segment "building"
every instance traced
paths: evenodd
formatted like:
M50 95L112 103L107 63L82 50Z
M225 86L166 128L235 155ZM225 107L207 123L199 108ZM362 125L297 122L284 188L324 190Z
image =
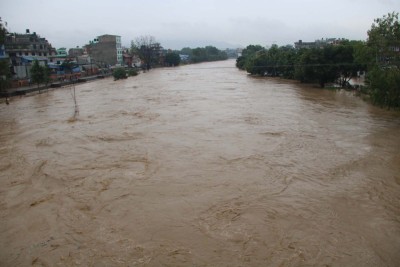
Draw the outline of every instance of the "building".
M314 42L304 42L301 40L300 40L297 42L295 42L295 47L296 49L307 48L321 48L328 45L337 45L346 39L331 38L327 38L325 39L323 38L319 40L315 40Z
M304 42L301 40L297 41L299 42L295 42L295 48L297 49L308 48L312 48L316 47L316 42Z
M8 56L13 69L13 79L17 81L20 84L24 84L28 79L30 75L30 69L31 65L34 60L38 60L43 65L48 63L49 57L56 56L56 51L46 39L39 36L36 32L30 33L30 29L27 29L25 34L12 33L8 33L5 38L5 51Z
M126 67L131 67L135 68L136 67L140 67L141 65L141 61L138 55L130 53L129 49L125 48L123 50L123 65Z
M92 41L85 47L87 51L91 58L94 62L105 63L109 65L123 65L123 57L121 41L121 37L116 35L110 35L106 34L96 38Z
M30 82L28 80L31 76L30 71L34 61L38 61L39 65L43 66L47 65L48 61L48 57L38 56L19 56L21 57L17 57L17 65L13 65L13 85L14 87L17 82L18 86L25 85L26 85Z
M12 65L15 66L19 65L21 62L18 58L23 56L42 57L47 57L56 55L56 51L46 39L41 37L34 32L31 34L28 28L25 34L10 33L6 35L5 42L5 49L10 59Z
M84 55L84 50L83 48L79 48L79 46L75 47L77 48L70 48L68 52L68 54L69 56L74 58L77 57Z
M63 64L63 62L70 59L68 55L67 50L66 48L60 48L56 50L56 55L51 56L47 57L49 58L49 62L54 63L59 65Z
M185 54L179 54L179 55L181 62L185 63L189 62L190 58L190 56Z
M4 59L9 57L8 56L6 53L4 44L0 44L0 59Z

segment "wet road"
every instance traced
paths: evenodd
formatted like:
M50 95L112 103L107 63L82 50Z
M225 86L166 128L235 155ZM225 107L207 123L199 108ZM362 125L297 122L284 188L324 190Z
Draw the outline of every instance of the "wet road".
M374 107L349 93L322 90L277 79L252 78L234 68L234 61L192 65L169 69L157 69L123 81L101 80L76 86L79 115L76 121L70 119L75 112L70 89L65 88L32 96L12 99L10 105L0 104L0 220L0 266L400 266L400 118L398 114Z

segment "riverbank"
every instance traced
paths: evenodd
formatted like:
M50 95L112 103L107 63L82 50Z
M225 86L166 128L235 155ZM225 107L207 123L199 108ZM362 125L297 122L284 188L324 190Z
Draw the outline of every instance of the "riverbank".
M102 74L100 75L96 75L79 78L75 80L73 80L55 81L47 85L39 85L33 84L29 86L25 86L16 88L10 88L8 89L4 92L0 92L0 98L7 98L17 96L27 95L28 94L50 89L58 88L69 85L83 83L94 80L101 79L111 76L111 74Z
M367 103L383 109L388 109L387 107L381 106L374 104L369 93L365 84L365 78L363 77L360 78L356 77L352 78L349 82L350 86L348 87L342 87L334 83L330 83L325 85L322 89L319 84L315 83L304 83L298 80L294 79L290 79L282 77L272 77L268 76L254 75L248 73L247 74L254 79L260 79L271 80L275 82L279 83L283 82L289 84L294 84L302 88L313 88L322 90L335 91L342 92L340 91L346 92L360 98ZM395 108L391 109L398 113L400 110ZM246 70L239 70L244 72Z

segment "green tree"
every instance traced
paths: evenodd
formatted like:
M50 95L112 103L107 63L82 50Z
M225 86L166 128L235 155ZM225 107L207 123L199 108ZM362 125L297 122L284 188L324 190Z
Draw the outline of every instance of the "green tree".
M50 77L51 75L51 71L49 67L47 66L49 65L45 65L44 67L43 65L43 83L47 84L46 85L46 86L50 83L51 79Z
M224 51L222 51L213 46L207 46L203 49L205 49L206 57L206 61L211 61L224 60L228 58L226 52Z
M169 66L178 66L180 63L181 59L178 53L172 52L171 52L167 54L165 58L165 63Z
M295 78L303 82L310 83L316 82L323 88L326 83L333 82L340 77L336 64L337 63L336 58L335 49L331 46L327 46L322 49L318 48L306 49L301 51L298 62L296 66L295 74Z
M242 55L244 57L248 57L254 55L258 52L265 50L265 48L260 45L248 45L244 50L243 48Z
M181 54L188 55L190 58L192 55L192 49L188 47L183 48L181 50Z
M249 56L244 66L245 70L249 73L253 75L258 75L262 76L265 75L268 70L268 66L270 63L268 60L268 53L266 50L262 50L258 52L257 52L253 55Z
M399 14L394 12L386 15L381 18L375 19L371 28L368 32L368 39L366 52L375 53L375 58L374 63L369 64L371 69L369 70L367 78L370 86L370 94L373 101L376 104L390 108L400 108L400 27Z
M33 83L36 83L39 88L39 84L43 83L44 81L44 71L42 65L41 67L38 60L34 60L34 61L30 70L31 78Z
M247 62L247 58L243 56L239 56L236 61L236 67L242 70L246 69L245 68L246 62Z
M277 57L278 72L282 77L290 79L294 79L294 71L295 73L294 66L297 55L296 51L293 46L287 45L289 46L284 46L279 48L278 59Z
M203 48L198 47L194 49L192 49L191 54L191 62L196 63L200 62L215 61L222 60L226 60L228 57L225 51L222 51L213 46L207 46Z
M11 75L10 68L9 64L8 59L1 59L0 62L0 91L5 91L8 87L9 89L11 82L10 84Z
M368 32L368 38L367 45L373 49L375 53L376 58L375 59L377 64L381 66L395 66L400 67L400 55L399 51L400 47L400 27L399 14L394 12L387 14L381 18L375 19L373 24Z
M369 72L370 93L373 103L374 103L383 107L394 108L400 108L400 71L396 68L391 68L385 69L377 67Z
M50 81L50 70L46 64L46 66L42 66L40 65L38 60L34 60L30 71L32 82L37 84L38 87L38 89L40 84L44 83L47 85Z
M236 65L239 69L246 70L252 68L253 61L256 56L256 54L265 51L265 50L262 46L258 45L249 45L244 49L242 51L242 56L238 57L238 58L236 61Z
M4 91L8 88L10 87L10 81L11 77L10 66L8 60L9 59L1 59L0 62L0 91ZM6 34L7 34L7 30L3 25L3 24L0 18L0 49L1 51L3 46L4 46Z
M357 71L361 70L361 65L356 63L354 57L354 53L355 49L354 47L358 43L353 44L349 41L345 41L337 46L333 46L334 54L334 64L336 64L336 68L333 70L337 72L338 82L341 87L345 87L349 85L350 79L356 75Z
M191 61L194 63L203 62L207 60L207 57L206 50L203 48L198 47L192 50L192 57Z
M5 41L5 38L8 31L7 30L5 26L4 26L2 21L0 17L0 45L4 45Z

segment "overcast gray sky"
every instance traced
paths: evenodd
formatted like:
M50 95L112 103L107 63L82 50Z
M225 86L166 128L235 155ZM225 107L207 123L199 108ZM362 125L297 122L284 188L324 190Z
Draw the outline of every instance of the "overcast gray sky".
M165 48L180 49L187 46L192 47L213 45L219 48L245 46L252 44L267 46L274 44L282 45L291 44L300 39L307 41L330 37L345 38L355 40L365 40L374 19L391 12L400 10L400 0L229 0L83 0L0 0L0 15L3 21L7 22L9 31L21 33L28 29L44 37L56 48L82 46L101 34L111 34L120 35L124 46L130 46L130 41L141 35L153 35Z

